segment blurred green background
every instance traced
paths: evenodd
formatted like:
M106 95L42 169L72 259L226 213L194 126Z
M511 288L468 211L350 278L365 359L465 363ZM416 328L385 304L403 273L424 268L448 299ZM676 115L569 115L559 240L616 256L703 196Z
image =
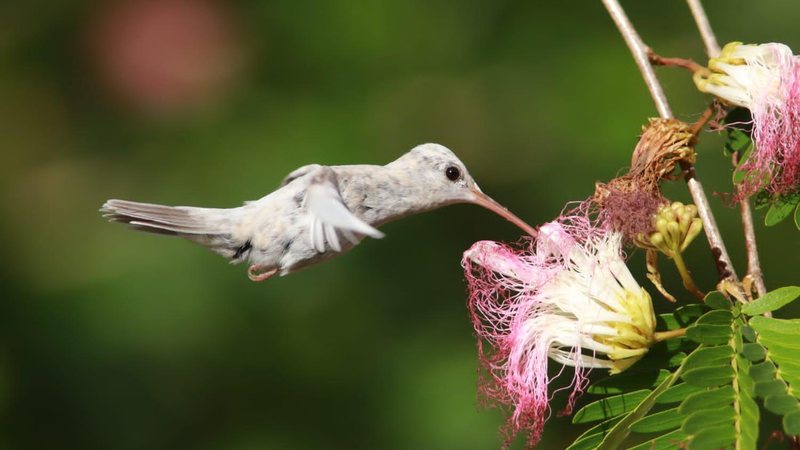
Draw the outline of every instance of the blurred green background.
M386 225L387 240L367 240L352 252L291 276L258 284L248 281L244 270L189 242L131 232L102 220L97 210L106 198L223 207L262 197L293 169L305 164L387 163L421 142L449 145L465 162L484 190L534 225L555 217L566 202L591 195L595 181L610 179L627 165L640 128L655 111L628 53L600 2L463 1L296 1L123 0L112 2L34 0L0 5L0 228L2 297L0 319L0 449L498 449L502 413L478 407L475 344L465 306L465 286L459 264L461 252L479 239L516 240L519 231L477 206L456 206ZM800 2L720 0L705 2L720 41L780 41L800 50ZM704 59L702 45L683 1L625 3L645 40L663 55ZM764 230L757 212L766 283L771 287L798 282L798 235L789 222ZM677 69L658 70L677 116L690 122L698 116L708 99L694 91L689 75ZM709 193L728 191L729 169L720 138L707 133L700 144L698 172ZM737 213L712 196L721 226L741 274L744 259ZM582 430L555 416L547 424L541 448L561 448ZM713 269L705 241L699 238L688 258L702 288L710 289ZM681 183L666 189L674 199L689 199ZM642 254L635 252L631 264L642 283ZM672 270L665 264L666 284L680 292Z

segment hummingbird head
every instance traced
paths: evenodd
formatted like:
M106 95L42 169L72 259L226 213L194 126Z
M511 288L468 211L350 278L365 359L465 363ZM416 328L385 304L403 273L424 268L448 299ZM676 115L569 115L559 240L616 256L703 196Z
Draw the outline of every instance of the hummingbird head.
M468 172L465 166L453 152L444 146L433 143L428 143L417 146L392 164L401 164L414 174L414 178L424 186L425 196L429 198L431 205L435 207L458 203L470 203L478 205L490 210L516 225L532 236L536 236L536 230L484 193Z

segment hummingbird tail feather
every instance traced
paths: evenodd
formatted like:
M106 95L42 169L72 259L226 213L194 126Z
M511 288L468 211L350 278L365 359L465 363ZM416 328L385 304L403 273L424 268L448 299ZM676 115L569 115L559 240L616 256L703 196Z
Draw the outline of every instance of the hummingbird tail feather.
M149 231L164 234L175 234L179 235L192 234L218 234L226 232L221 226L219 210L179 206L175 207L121 200L108 200L100 210L109 221L126 223L144 231Z
M110 221L124 223L136 230L159 234L183 237L207 247L213 251L229 258L233 258L239 244L232 242L230 216L225 212L230 210L181 206L169 206L112 199L103 204L100 210L104 217Z

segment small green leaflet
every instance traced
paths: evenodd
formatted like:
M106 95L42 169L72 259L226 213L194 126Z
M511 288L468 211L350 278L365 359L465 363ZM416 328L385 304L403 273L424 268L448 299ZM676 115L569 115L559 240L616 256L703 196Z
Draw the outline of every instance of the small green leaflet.
M741 147L739 151L739 161L732 173L732 180L734 184L742 183L747 176L747 172L741 169L742 167L752 154L754 147L753 143L747 135L740 131L736 130L739 133L745 137L736 145Z
M777 289L767 293L760 298L742 307L742 313L752 316L759 315L779 309L789 303L800 297L800 287L796 286L790 286Z
M800 205L800 192L795 192L790 194L777 196L771 200L771 204L765 216L765 226L773 226L781 222L794 213L795 217L799 214L796 210Z
M670 450L678 448L681 448L681 444L686 441L687 437L681 430L675 430L675 431L653 439L631 448L628 450Z
M750 147L752 146L752 141L749 135L743 130L736 128L729 128L727 134L727 140L724 145L724 149L728 155L738 152L746 151Z
M679 307L671 313L661 314L657 317L659 330L660 329L672 330L689 326L709 309L703 304L694 303Z
M703 388L687 383L680 383L669 388L656 398L656 403L673 403L680 402L690 394L703 391Z
M678 408L673 408L653 414L647 416L635 422L631 425L631 431L642 433L646 433L668 431L674 430L680 426L685 418L678 412Z
M573 417L573 423L583 423L612 418L627 413L636 407L645 398L650 394L650 390L639 390L633 392L607 397L589 404L580 409Z
M738 163L732 174L732 179L734 184L740 183L745 179L747 175L746 171L741 170L742 165L748 160L754 148L754 144L749 134L740 128L730 127L727 131L727 139L724 145L724 151L725 155L729 155L738 154ZM724 119L728 123L745 123L751 120L749 112L741 108L736 108Z
M724 344L728 341L733 331L731 325L733 320L733 316L731 312L726 310L713 310L700 317L696 322L687 329L686 337L698 343L711 345L716 344Z
M705 297L703 302L705 304L713 309L721 309L728 310L732 309L733 305L732 303L725 295L718 291L710 291Z
M621 417L616 417L602 422L586 431L576 439L576 441L566 450L588 450L595 449L602 442L606 435L614 425L620 421Z

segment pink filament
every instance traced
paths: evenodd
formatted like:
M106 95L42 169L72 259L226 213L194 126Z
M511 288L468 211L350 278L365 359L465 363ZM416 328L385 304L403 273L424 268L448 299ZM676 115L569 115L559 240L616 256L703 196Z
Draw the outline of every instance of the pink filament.
M548 387L551 380L548 374L548 356L555 338L553 330L539 326L531 326L531 321L542 315L554 312L558 307L547 303L540 293L541 289L572 264L568 256L574 248L588 244L597 232L585 217L569 217L541 226L538 241L529 242L520 249L515 249L503 244L486 241L477 242L465 253L462 261L470 293L468 305L478 342L478 354L482 369L479 380L479 393L493 405L510 406L513 410L504 429L507 447L520 431L528 433L528 448L535 446L540 439L543 426L550 413ZM568 387L572 390L564 413L570 414L575 401L586 386L586 369L582 364L580 347L569 351L574 360L574 376Z
M750 108L753 119L753 137L756 147L749 159L741 166L747 175L741 187L743 195L751 195L762 189L774 194L786 194L796 191L800 183L800 61L797 56L783 54L777 49L773 49L774 54L778 61L776 69L780 74L780 82L776 93L753 93L753 101Z

